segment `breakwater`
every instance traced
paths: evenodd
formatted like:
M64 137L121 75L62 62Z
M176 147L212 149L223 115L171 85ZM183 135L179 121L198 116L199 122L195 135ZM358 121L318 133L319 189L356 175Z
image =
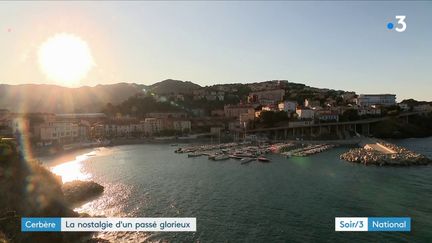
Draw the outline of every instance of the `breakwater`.
M340 158L347 161L367 165L392 166L401 166L422 165L426 165L432 163L432 160L421 154L414 152L402 147L381 140L371 144L367 144L362 148L358 148L352 149L340 155ZM377 147L383 148L389 152L384 152L377 149L372 148Z

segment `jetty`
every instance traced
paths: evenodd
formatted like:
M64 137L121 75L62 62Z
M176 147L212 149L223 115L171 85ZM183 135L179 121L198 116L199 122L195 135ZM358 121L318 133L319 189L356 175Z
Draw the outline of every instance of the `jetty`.
M340 158L347 161L367 165L392 166L401 166L422 165L426 165L432 163L432 160L421 154L411 151L407 149L385 141L376 139L370 139L359 148L352 149L347 152L340 155Z
M303 157L313 155L330 149L335 147L335 145L327 144L321 144L317 145L303 145L302 147L287 151L281 154L287 157L295 156L296 157Z

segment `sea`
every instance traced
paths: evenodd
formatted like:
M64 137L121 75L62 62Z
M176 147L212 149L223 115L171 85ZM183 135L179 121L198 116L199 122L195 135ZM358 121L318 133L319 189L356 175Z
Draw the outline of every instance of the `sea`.
M104 193L94 200L79 206L74 210L95 216L118 217L197 217L197 232L101 232L94 236L116 242L432 242L432 166L392 167L365 166L340 160L339 155L350 148L338 147L313 156L288 158L275 154L269 155L270 163L252 162L243 166L238 160L213 161L203 157L188 158L186 154L174 154L175 147L165 144L142 144L97 148L77 151L59 156L40 158L45 166L62 177L63 182L75 180L92 180L106 187ZM335 232L335 217L411 217L411 232ZM390 141L432 158L432 137Z

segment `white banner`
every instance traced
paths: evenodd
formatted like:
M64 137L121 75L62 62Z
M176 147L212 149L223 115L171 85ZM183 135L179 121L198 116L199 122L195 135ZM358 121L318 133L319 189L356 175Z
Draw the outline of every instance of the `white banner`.
M335 231L368 231L368 218L366 217L336 217L335 220Z
M101 231L142 231L153 232L157 231L172 232L176 231L177 232L196 232L196 218L74 218L61 218L61 231L94 231L92 232Z

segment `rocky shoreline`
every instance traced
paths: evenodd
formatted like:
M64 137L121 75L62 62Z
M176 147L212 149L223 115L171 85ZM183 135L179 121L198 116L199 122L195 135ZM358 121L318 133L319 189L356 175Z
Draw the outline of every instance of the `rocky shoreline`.
M27 159L16 149L16 145L12 142L0 140L0 242L94 242L91 232L33 232L21 233L21 217L81 217L78 213L73 210L73 205L77 203L92 199L103 191L103 187L95 182L82 182L76 181L72 183L63 185L60 177L55 175L35 160Z
M62 185L62 190L67 203L72 206L85 202L98 196L103 193L104 187L96 182L90 181L81 181L75 180L77 181L68 182Z
M432 160L423 155L414 152L402 147L392 144L386 142L380 141L380 144L394 151L396 153L390 153L386 154L378 151L364 148L358 148L352 149L347 152L340 155L340 159L345 160L349 162L358 163L366 165L391 166L403 166L426 165L431 164Z

